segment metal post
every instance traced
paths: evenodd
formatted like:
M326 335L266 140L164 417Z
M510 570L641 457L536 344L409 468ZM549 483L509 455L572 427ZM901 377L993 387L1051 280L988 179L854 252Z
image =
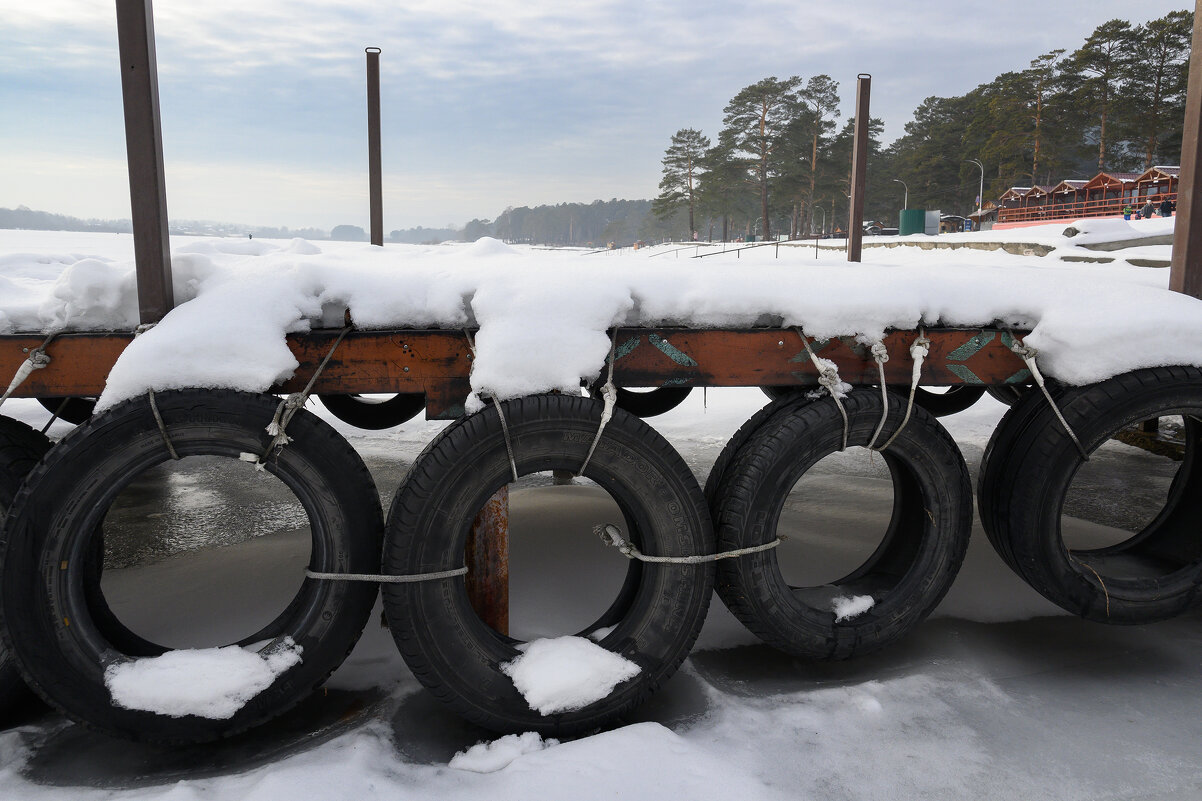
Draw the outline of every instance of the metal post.
M1202 52L1202 0L1196 0L1193 34L1182 144L1180 177L1171 261L1170 289L1202 299L1202 203L1197 202L1196 193L1202 190L1202 141L1198 135L1202 118Z
M866 181L866 166L868 151L869 125L869 108L871 76L867 74L860 74L857 78L856 112L853 151L848 237L848 262L861 262L862 222Z
M140 321L145 324L158 322L174 305L169 242L152 7L151 0L116 0L116 10L124 112Z
M507 635L509 630L509 538L508 534L509 504L508 486L504 486L492 496L475 518L468 538L465 559L468 570L465 580L469 601L481 620L502 635Z
M370 238L371 245L383 246L382 189L380 87L379 58L381 51L379 47L369 47L365 49L367 66L368 134L369 160Z

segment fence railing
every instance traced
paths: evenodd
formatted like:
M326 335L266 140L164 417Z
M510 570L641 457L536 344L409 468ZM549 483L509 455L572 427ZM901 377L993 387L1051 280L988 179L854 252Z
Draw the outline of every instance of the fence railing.
M1112 198L1010 208L1000 208L998 212L998 223L1051 221L1068 218L1088 218L1122 216L1124 209L1130 206L1134 215L1150 199L1159 215L1159 205L1167 198L1175 204L1177 199L1177 193L1173 192L1134 198Z

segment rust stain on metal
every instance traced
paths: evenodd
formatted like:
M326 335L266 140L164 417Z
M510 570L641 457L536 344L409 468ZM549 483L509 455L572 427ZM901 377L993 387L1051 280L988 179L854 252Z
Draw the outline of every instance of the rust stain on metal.
M489 499L474 519L467 543L465 558L468 571L465 580L469 601L479 617L499 634L508 635L509 625L509 487L504 486Z

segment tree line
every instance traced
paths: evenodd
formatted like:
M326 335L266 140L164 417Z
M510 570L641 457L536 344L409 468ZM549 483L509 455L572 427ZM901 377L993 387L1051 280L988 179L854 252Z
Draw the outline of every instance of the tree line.
M1033 59L1027 68L1004 73L960 97L928 97L916 110L903 135L885 148L881 144L882 121L871 118L865 218L894 223L907 193L909 206L965 214L976 208L979 182L984 179L984 200L996 199L1010 186L1052 185L1065 178L1090 178L1102 171L1141 171L1154 165L1179 164L1193 14L1183 9L1138 26L1116 18L1097 27L1076 50L1054 49ZM812 77L766 78L739 91L724 108L723 125L715 140L694 128L682 128L673 135L664 155L660 194L651 202L654 215L678 236L725 240L734 236L808 235L812 231L846 230L854 120L839 124L839 84L825 74Z

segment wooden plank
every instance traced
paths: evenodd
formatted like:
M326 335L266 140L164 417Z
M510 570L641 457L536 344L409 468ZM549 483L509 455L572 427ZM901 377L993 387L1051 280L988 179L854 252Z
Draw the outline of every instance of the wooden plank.
M1202 138L1199 133L1202 126L1202 0L1196 0L1191 56L1188 73L1188 83L1181 153L1181 165L1170 274L1170 289L1202 299L1202 203L1198 202L1197 193L1202 187Z
M653 329L627 328L618 330L614 381L620 386L725 386L816 385L817 375L796 332L789 329ZM426 392L429 401L428 417L460 415L469 387L471 356L464 332L440 330L352 331L338 347L314 388L319 393ZM932 350L923 367L922 384L934 385L1015 383L1026 380L1024 365L1007 345L1010 335L998 330L941 329L928 332ZM50 366L33 372L14 394L19 397L99 395L110 369L133 334L62 334L49 345ZM818 356L835 361L843 381L853 384L878 384L877 368L867 348L849 337L811 343ZM335 329L288 335L288 344L300 363L294 377L272 389L285 393L302 389L339 334ZM891 359L886 363L886 382L909 385L912 365L908 349L919 333L895 330L884 339ZM15 373L30 351L43 343L43 336L0 335L0 383Z

